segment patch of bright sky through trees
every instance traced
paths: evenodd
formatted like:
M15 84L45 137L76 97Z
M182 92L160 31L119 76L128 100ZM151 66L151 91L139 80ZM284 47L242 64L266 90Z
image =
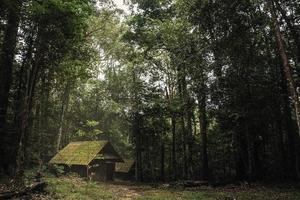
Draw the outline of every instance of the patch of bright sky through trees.
M130 14L130 10L129 1L127 0L100 0L98 1L98 5L100 8L102 3L103 4L107 5L112 3L117 9L123 10L125 15L129 15Z

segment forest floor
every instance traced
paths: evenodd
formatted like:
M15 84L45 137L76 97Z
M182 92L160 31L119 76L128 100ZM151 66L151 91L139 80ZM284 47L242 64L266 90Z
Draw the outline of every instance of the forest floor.
M166 184L153 186L133 183L121 182L111 182L107 183L95 182L88 182L80 178L73 176L58 177L60 178L52 177L47 177L43 179L47 184L46 193L42 194L34 194L24 197L15 200L52 200L56 199L61 200L136 200L300 200L300 188L293 185L286 184L276 185L251 185L238 186L229 185L225 187L214 188L202 186L204 187L190 188L186 189L178 187L176 188L170 187ZM0 184L0 191L4 188Z
M238 187L230 186L219 188L202 187L186 189L180 188L171 188L164 185L153 187L153 186L121 182L101 183L83 181L82 179L74 177L63 177L61 178L47 178L48 188L47 187L48 194L52 197L49 199L82 200L98 200L102 199L123 200L199 200L300 200L300 188L286 184L279 186L268 186L258 185Z

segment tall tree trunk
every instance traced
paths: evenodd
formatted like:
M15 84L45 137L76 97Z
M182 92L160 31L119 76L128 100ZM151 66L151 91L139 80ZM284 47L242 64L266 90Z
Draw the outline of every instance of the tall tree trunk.
M41 116L39 120L40 122L40 139L42 144L45 143L50 143L51 141L48 136L47 134L48 132L47 125L49 122L49 114L51 113L50 106L50 92L49 81L47 78L48 75L47 74L43 74L41 78L41 93L40 112ZM41 154L40 155L42 161L46 161L47 157L45 156L47 155ZM47 147L46 148L49 152L49 147Z
M139 113L139 108L140 100L138 94L138 79L136 70L134 66L133 65L132 72L132 79L133 77L132 84L132 103L133 111L132 132L134 140L135 146L135 160L136 158L135 167L135 179L138 181L143 181L142 170L142 137L140 129L142 125L142 117Z
M297 129L291 115L291 110L289 96L287 88L286 79L285 79L283 70L281 70L281 77L282 81L281 82L283 93L282 102L283 106L282 110L283 114L281 118L282 118L282 122L284 123L286 128L287 142L287 150L288 154L287 158L288 164L287 162L288 168L288 173L287 175L290 180L294 179L296 180L300 178L299 157L299 151L297 145L298 143L299 145L299 138L297 133Z
M192 108L193 104L192 99L188 96L190 95L186 94L186 112L187 130L187 143L188 151L187 149L188 157L188 172L187 176L190 180L193 174L193 157L194 153L193 146L193 130L192 121L193 113Z
M26 162L25 156L28 156L27 147L28 149L28 138L29 140L31 126L33 125L32 116L32 107L33 109L35 91L38 77L39 70L39 66L38 65L34 65L30 71L29 69L26 87L26 92L23 101L23 106L21 111L23 115L20 115L19 121L20 125L19 129L19 133L16 139L18 141L18 145L17 149L18 149L15 156L16 166L16 172L20 171L22 163L23 164L25 160Z
M287 26L291 33L291 35L294 40L294 45L296 49L296 62L299 63L300 61L300 34L296 27L295 26L292 21L293 21L287 14L287 12L283 9L278 0L274 0L277 9L281 14L283 18L287 25Z
M284 42L282 34L277 19L276 9L273 0L268 0L268 3L272 18L273 26L275 34L278 51L282 61L282 63L284 75L287 85L288 92L292 99L292 100L294 107L297 125L298 131L298 137L294 138L290 134L288 137L289 143L291 143L291 139L296 142L295 143L295 167L297 179L299 179L300 176L299 171L299 156L298 152L300 148L299 147L300 125L300 107L298 93L297 95L297 90L294 79L293 79L291 67L289 61ZM296 41L299 39L297 33L292 29Z
M275 37L276 37L276 41L278 49L278 52L280 56L282 61L283 69L286 81L288 85L289 95L290 93L294 106L296 119L297 121L298 131L299 137L300 135L300 109L299 98L297 92L297 91L294 80L292 74L291 68L288 57L286 51L284 42L282 34L280 30L279 24L277 20L277 16L273 0L268 0L268 3L272 18L273 25Z
M161 159L160 163L161 161L160 172L160 178L163 183L165 180L165 147L164 138L162 138L161 151Z
M37 138L38 143L37 154L38 156L37 157L39 165L39 166L40 171L43 165L43 161L41 156L42 150L42 144L41 146L42 138L42 129L41 125L42 113L42 109L41 102L39 102L39 104L37 106L37 116L38 116L37 118L36 131L38 139Z
M172 133L172 171L173 179L176 180L177 180L177 169L176 152L176 119L174 115L173 114L171 119Z
M177 68L178 76L178 80L177 80L179 95L181 103L181 118L180 116L181 130L182 146L183 152L182 150L183 158L183 167L182 171L183 179L187 179L188 177L188 158L187 145L188 135L186 125L186 119L187 105L186 98L187 100L186 81L186 73L182 66L178 66Z
M18 93L16 99L15 98L16 106L14 123L18 129L18 133L14 137L15 142L15 146L18 146L12 157L16 164L16 168L20 168L17 166L20 165L20 161L18 156L18 152L23 152L23 155L29 155L25 152L25 148L21 150L19 145L25 136L29 135L29 130L27 130L28 125L34 123L29 119L30 113L29 108L32 107L33 94L30 93L34 91L29 89L31 84L29 79L35 80L36 82L36 77L32 79L31 77L35 76L36 71L35 73L32 69L32 65L34 46L34 39L35 29L32 27L30 35L26 42L27 46L26 53L23 59L21 69L19 73Z
M61 142L63 134L63 127L65 115L66 110L67 112L69 102L70 86L70 81L68 81L65 88L62 99L61 112L60 116L59 127L57 143L56 152L59 152L61 146Z
M25 91L22 100L20 113L19 124L19 133L17 137L18 145L16 156L16 162L17 170L20 170L20 166L26 161L28 160L28 154L29 140L34 120L32 116L32 111L35 102L34 99L37 87L36 87L39 79L40 72L44 63L45 53L45 49L47 45L44 41L43 32L45 31L43 28L44 24L41 24L41 27L38 29L35 27L32 28L31 38L29 38L29 46L27 52L28 55L25 57L24 64L27 68L27 73ZM51 79L51 73L54 72L52 68L48 73L48 79ZM36 39L33 39L35 35L37 30L38 30Z
M202 143L201 153L202 169L201 167L202 172L201 172L203 180L208 180L209 178L209 170L208 161L207 142L207 120L206 101L206 93L204 92L201 93L203 94L198 95L198 104L200 128L201 139Z
M171 160L171 166L172 172L171 178L174 180L178 179L177 178L177 170L176 153L176 114L171 109L171 125L172 139L172 143ZM166 95L169 106L170 110L171 108L171 94L169 94L169 90L166 88L165 89Z
M247 175L248 181L253 181L255 177L254 176L254 153L253 138L251 136L251 129L250 131L247 123L246 121L245 128L246 135L247 147Z
M11 152L7 152L7 146L10 142L5 140L11 137L9 135L5 136L6 117L8 105L9 93L11 87L13 67L17 38L18 29L20 18L20 13L22 2L21 0L16 0L9 3L8 10L7 23L3 41L2 48L0 54L0 139L1 137L0 146L0 155L1 159L0 164L0 173L4 171L5 173L9 173L9 165L13 163L8 163L10 159Z
M187 155L187 141L185 124L185 120L184 115L183 117L182 115L180 120L182 132L181 131L182 147L182 152L183 160L182 167L183 165L182 172L182 177L183 179L187 179L188 172Z
M141 145L141 141L140 124L140 117L138 113L135 113L134 115L133 130L133 134L135 138L135 147L136 145L135 152L136 156L135 169L135 177L137 181L142 181L142 156L141 151L142 153Z

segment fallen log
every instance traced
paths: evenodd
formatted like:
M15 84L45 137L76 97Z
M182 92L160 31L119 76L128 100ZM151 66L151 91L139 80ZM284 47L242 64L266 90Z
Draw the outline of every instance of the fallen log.
M14 191L8 192L0 193L0 199L10 199L19 197L34 193L43 192L45 192L44 191L46 184L45 182L37 182L39 183L34 183L27 187L22 190L18 191Z
M184 183L184 187L196 187L203 186L207 186L210 184L206 181L187 181Z
M174 182L170 183L170 186L175 187L177 186L182 187L188 188L190 187L194 187L207 186L210 184L206 181L192 181L188 180L186 181Z

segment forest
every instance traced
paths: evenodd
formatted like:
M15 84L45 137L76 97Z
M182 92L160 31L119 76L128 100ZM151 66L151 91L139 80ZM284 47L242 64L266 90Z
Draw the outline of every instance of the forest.
M189 181L193 184L197 181L223 185L234 183L291 183L299 186L300 173L300 1L295 0L67 0L0 0L0 195L2 179L22 179L28 171L47 171L52 157L71 142L108 140L123 158L135 160L135 181L144 184L172 183Z

